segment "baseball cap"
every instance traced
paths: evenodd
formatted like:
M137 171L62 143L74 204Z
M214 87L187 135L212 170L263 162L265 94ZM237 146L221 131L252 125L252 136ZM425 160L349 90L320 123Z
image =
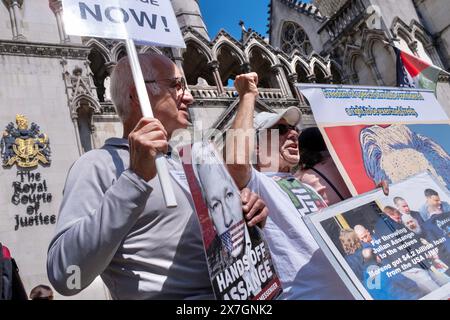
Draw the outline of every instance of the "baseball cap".
M256 130L273 128L271 127L275 126L283 117L287 121L289 125L296 126L300 123L301 119L301 114L299 108L292 106L280 113L262 112L256 115L254 119L254 127Z

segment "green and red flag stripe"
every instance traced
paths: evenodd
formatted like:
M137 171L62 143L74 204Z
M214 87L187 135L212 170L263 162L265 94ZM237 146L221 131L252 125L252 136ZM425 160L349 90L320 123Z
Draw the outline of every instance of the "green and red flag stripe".
M412 87L428 89L435 91L437 85L439 74L444 71L442 69L419 58L403 51L397 48L394 48L397 58L397 86L404 87Z

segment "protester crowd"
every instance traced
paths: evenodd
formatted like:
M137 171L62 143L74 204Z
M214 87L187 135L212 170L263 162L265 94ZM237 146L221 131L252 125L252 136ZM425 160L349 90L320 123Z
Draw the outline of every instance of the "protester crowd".
M169 140L180 130L189 127L189 107L194 101L177 66L165 56L146 53L139 56L155 118L143 118L136 89L127 56L119 61L111 77L111 96L123 125L123 137L109 138L103 147L84 154L71 168L67 178L55 235L49 246L47 263L48 277L53 287L62 295L75 295L90 285L97 276L101 276L114 299L214 299L200 226L190 191L183 176L182 155L169 146ZM317 129L301 130L301 113L297 107L291 107L280 113L254 112L258 92L258 74L250 73L236 76L234 84L239 95L237 113L227 134L223 154L228 172L239 190L222 188L215 197L211 190L207 206L218 218L213 219L217 234L216 245L224 251L220 256L236 257L246 251L248 231L226 210L231 207L244 213L246 227L260 228L267 242L283 291L279 299L354 299L301 217L351 197ZM437 218L449 215L450 207L432 190L425 190L426 204L416 212L409 209L405 199L395 197L393 207L385 207L383 220L371 230L358 224L350 230L342 230L341 239L347 262L364 283L372 276L366 272L369 266L381 268L384 262L374 253L372 240L386 233L405 226L426 242L449 236L448 226L444 232ZM426 271L411 272L389 279L389 286L406 295L397 294L399 298L411 299L432 291L442 284ZM178 204L177 208L166 208L154 161L158 153L164 153ZM437 256L428 257L427 267L433 266L448 273L449 245L441 245ZM214 192L215 185L228 185L224 174L211 177L209 171L198 171ZM81 272L80 286L68 286L70 266L78 266ZM238 146L236 132L247 132L247 144ZM371 289L374 297L382 299L390 296ZM244 230L234 239L231 230ZM260 147L263 139L267 144L264 149Z

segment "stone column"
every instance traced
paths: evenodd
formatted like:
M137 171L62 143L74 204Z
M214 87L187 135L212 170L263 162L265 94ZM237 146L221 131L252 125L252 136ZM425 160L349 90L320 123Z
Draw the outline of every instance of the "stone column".
M23 4L23 0L3 0L4 3L8 9L10 15L12 28L13 38L13 40L26 40L26 39L22 33L21 21L20 16L20 8L21 8Z
M95 142L96 128L94 122L94 112L92 112L89 125L90 125L90 137L92 148L92 149L96 149L97 147Z
M80 136L78 122L78 115L76 112L72 112L71 116L74 127L77 144L80 157L83 153L83 149L82 148Z
M116 64L115 62L109 62L105 64L106 74L103 84L104 88L105 88L104 95L104 101L106 102L110 102L112 101L110 91L110 78Z
M23 3L23 0L13 0L12 3L13 12L15 17L16 27L17 31L17 35L15 40L26 40L26 39L22 33L21 21L20 16L20 12L19 10Z
M294 96L303 104L305 104L305 101L303 95L299 93L297 89L295 89L296 87L295 85L298 81L298 75L297 73L293 73L289 75L288 76L289 82L291 83L294 88Z
M9 6L8 9L10 17L11 23L12 33L13 39L15 39L17 38L17 34L16 21L12 6Z
M215 61L210 61L208 64L208 66L212 71L214 78L215 82L219 95L221 95L225 93L225 91L221 78L219 71L219 65L218 61L214 60Z
M55 15L57 21L57 25L61 43L66 43L70 42L70 38L67 36L61 15L62 9L62 1L60 0L49 0L49 6Z

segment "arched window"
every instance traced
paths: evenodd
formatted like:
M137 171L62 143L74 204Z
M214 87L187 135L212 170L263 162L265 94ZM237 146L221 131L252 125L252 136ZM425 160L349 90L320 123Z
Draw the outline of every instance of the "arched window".
M125 47L121 47L119 51L118 50L117 58L116 62L117 60L117 62L121 60L120 59L126 56L127 56L127 52Z
M92 138L92 133L93 135L92 128L93 130L92 123L93 109L89 107L89 106L85 101L81 101L80 106L77 110L78 120L77 122L80 139L81 147L81 152L86 153L94 148Z
M373 74L370 68L365 62L362 56L360 55L359 55L354 58L353 65L353 70L357 76L358 82L361 85L377 85L376 79Z
M243 58L239 59L239 54L228 45L222 45L219 50L217 55L217 59L219 63L219 74L220 72L222 82L224 86L228 86L229 82L234 80L237 75L242 73L242 68Z
M188 85L205 85L214 86L215 84L213 73L210 67L208 67L208 58L204 52L194 42L190 41L186 43L187 47L183 57L183 68L186 78Z
M95 87L96 86L98 99L101 103L105 101L105 89L104 82L106 77L108 76L107 71L105 64L106 62L102 54L94 47L88 57L88 59L90 62L90 68L93 74L93 79Z
M308 79L308 75L306 70L304 68L300 62L296 64L297 82L300 83L306 83L310 82Z
M394 53L391 48L380 41L374 41L372 48L372 56L374 57L376 65L378 70L381 75L384 85L389 86L396 86L396 73L393 71L396 70L396 59Z
M272 64L269 57L267 55L259 46L255 46L251 48L249 56L250 56L250 62L251 70L255 72L259 75L259 80L258 87L265 88L281 88L274 73L271 69Z
M314 67L315 82L321 84L325 84L329 82L322 68L316 63Z
M308 37L303 28L297 24L293 22L285 22L282 29L281 36L281 50L287 54L291 54L296 48L301 54L308 55L312 52L312 47Z

